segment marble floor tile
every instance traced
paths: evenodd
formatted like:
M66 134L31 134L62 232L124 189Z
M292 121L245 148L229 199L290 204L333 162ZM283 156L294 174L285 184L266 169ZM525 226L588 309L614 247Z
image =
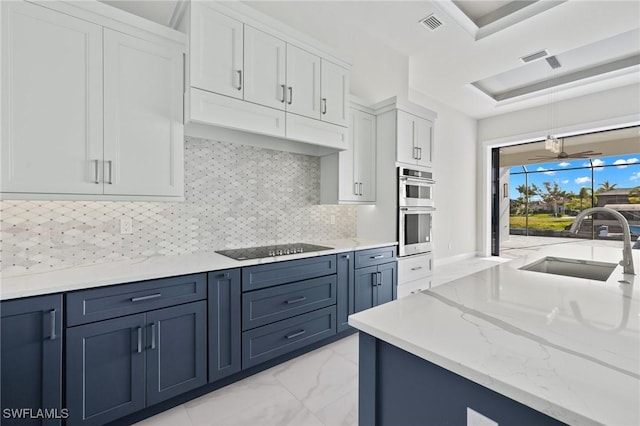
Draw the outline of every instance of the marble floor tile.
M358 373L358 366L343 357L336 354L332 349L322 348L275 367L273 375L299 400L309 409L315 413L324 407L342 397L357 385Z
M329 404L318 411L316 415L325 426L356 426L358 423L358 391L356 386L355 388L337 400Z
M283 406L295 399L291 393L273 376L272 369L270 369L247 378L184 404L192 424L195 426L218 425L236 416L241 417L249 408L266 405Z
M190 418L184 405L180 405L150 418L146 419L136 424L139 426L191 426L192 424Z
M327 346L327 348L331 349L337 354L358 365L359 346L358 337L357 333L339 340Z

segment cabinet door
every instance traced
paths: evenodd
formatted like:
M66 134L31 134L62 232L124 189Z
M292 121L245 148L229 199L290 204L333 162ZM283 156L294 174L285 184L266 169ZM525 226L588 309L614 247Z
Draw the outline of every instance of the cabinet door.
M241 333L241 292L240 269L214 272L208 273L208 311L209 317L208 321L209 367L209 383L240 371L241 367Z
M2 153L1 192L102 194L102 185L99 176L102 157L102 27L28 2L2 2L2 84Z
M153 311L147 313L147 331L148 335L146 351L147 373L146 397L147 406L152 405L207 384L206 365L206 301L200 301Z
M347 146L346 150L338 152L338 177L339 201L360 201L358 181L356 175L356 166L357 162L356 158L355 139L358 132L356 128L359 124L357 111L351 110L349 115L350 123L348 131Z
M429 167L433 166L433 148L432 127L432 123L426 119L415 118L415 141L417 148L418 160L417 158L418 165Z
M287 64L286 68L287 84L287 103L286 107L287 111L314 119L320 119L320 58L312 54L294 46L287 44Z
M373 307L377 304L377 274L378 270L376 266L372 266L366 268L356 269L354 273L354 313Z
M354 160L355 164L355 172L359 187L359 201L376 202L376 119L373 115L356 110L356 116L353 129L354 145L355 156Z
M180 196L183 192L183 170L182 80L183 54L177 47L153 43L121 33L104 29L104 81L105 89L104 168L105 194L168 196Z
M51 410L56 408L61 415L62 385L62 301L60 295L41 297L2 302L1 306L2 316L0 321L2 341L0 358L1 364L1 405L2 409L44 409ZM12 419L3 417L2 425L60 425L60 419Z
M243 95L243 24L212 9L202 2L191 2L191 27L190 52L191 56L190 69L190 86L236 98L242 99Z
M377 305L380 305L396 299L397 297L397 266L396 262L392 262L378 266L379 280L377 299Z
M415 117L398 109L397 114L397 127L396 156L396 161L412 165L417 165L417 147L415 143L416 138Z
M341 332L350 329L348 322L348 315L354 313L354 306L355 288L354 284L353 253L349 253L337 254L337 332Z
M145 314L138 314L67 329L66 354L66 402L70 416L66 424L101 425L145 408L145 359L144 352L145 338L144 334Z
M282 110L285 110L286 82L285 77L286 65L286 43L280 39L245 25L244 42L244 69L245 73L244 84L244 100Z
M348 107L349 85L349 71L342 67L322 59L321 64L321 119L328 122L343 126L348 126Z

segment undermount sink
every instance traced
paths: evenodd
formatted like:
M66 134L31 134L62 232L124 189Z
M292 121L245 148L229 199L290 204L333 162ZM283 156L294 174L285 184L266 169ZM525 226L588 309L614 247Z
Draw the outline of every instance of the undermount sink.
M546 257L518 269L544 273L582 278L593 280L606 281L618 264L612 263L599 262L576 259L572 259L553 257Z

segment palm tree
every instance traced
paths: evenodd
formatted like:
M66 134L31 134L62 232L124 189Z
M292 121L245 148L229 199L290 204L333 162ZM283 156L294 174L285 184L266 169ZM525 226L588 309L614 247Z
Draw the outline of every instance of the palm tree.
M589 188L585 187L581 187L578 196L580 200L580 211L584 210L583 209L583 200L586 198L591 198L591 191Z
M596 191L596 193L601 193L610 191L616 188L617 184L615 183L611 184L607 179L599 184L599 188Z

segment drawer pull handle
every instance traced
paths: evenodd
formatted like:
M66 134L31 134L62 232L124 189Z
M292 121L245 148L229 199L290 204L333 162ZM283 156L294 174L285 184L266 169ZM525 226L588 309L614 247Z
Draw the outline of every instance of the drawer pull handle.
M372 256L369 258L374 259L379 259L384 258L384 255L381 254L381 255Z
M304 296L302 296L294 299L286 300L285 304L293 304L301 302L306 300L307 298Z
M220 274L218 277L220 278L229 279L230 277L230 273L227 272L227 273Z
M157 294L152 294L150 295L137 297L131 298L131 302L137 302L142 301L159 298L159 297L163 297L161 293L155 293Z
M350 255L348 254L341 256L345 259L349 259L350 257Z
M296 337L300 336L306 333L305 329L298 331L291 334L285 336L286 339L292 339Z
M422 266L417 266L419 267L414 267L410 269L413 271L419 270L423 268Z
M56 310L54 309L50 311L50 338L51 340L55 340L57 338L56 333Z
M138 353L142 353L142 327L137 327L137 351Z

